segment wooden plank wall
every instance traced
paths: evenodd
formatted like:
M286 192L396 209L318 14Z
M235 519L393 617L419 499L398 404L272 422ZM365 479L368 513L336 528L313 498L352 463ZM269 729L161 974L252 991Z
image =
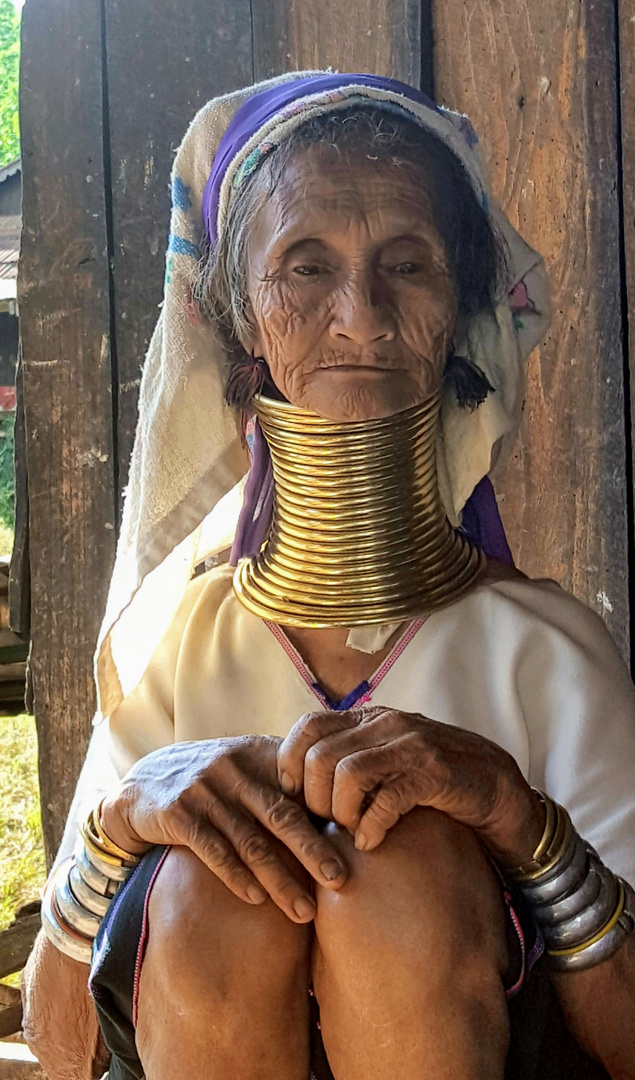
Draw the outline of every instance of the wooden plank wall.
M419 83L421 62L421 9L419 0L354 0L349 7L338 0L303 0L258 0L253 5L254 31L254 74L257 79L266 78L284 71L329 67L344 71L366 71L393 76L407 82Z
M26 439L28 449L34 703L40 740L48 854L55 850L86 742L94 703L91 660L114 553L115 529L134 431L140 370L161 297L169 212L168 178L174 150L197 108L213 95L285 70L316 66L382 72L436 91L439 100L470 113L491 163L494 187L515 224L545 254L555 288L553 332L530 363L526 416L520 446L500 486L503 512L520 565L530 573L553 576L601 611L626 656L629 638L627 542L630 522L630 435L625 422L625 361L621 341L620 167L635 177L635 158L619 158L617 28L610 0L411 0L219 0L154 0L153 6L110 0L57 0L54 17L42 0L26 0L23 21L24 234L20 281ZM622 71L622 113L632 106L628 67ZM635 225L629 282L635 296ZM622 37L634 32L628 15L623 14ZM635 0L619 0L626 14Z
M619 46L619 94L618 98L620 126L621 171L619 193L621 201L624 246L623 271L623 307L625 363L627 390L627 402L630 406L631 428L627 427L627 434L630 438L627 456L627 474L632 484L635 477L635 439L632 432L632 420L635 415L635 131L635 0L619 0L618 8L617 35ZM635 656L635 566L633 564L630 590L632 629L632 654ZM629 520L630 529L629 542L632 559L635 554L635 512L631 500ZM632 668L635 672L635 657Z
M530 359L523 434L505 476L498 485L504 521L520 567L532 576L551 576L602 614L625 657L629 656L628 504L630 500L622 339L616 30L612 0L492 0L445 0L434 5L435 77L437 99L469 114L479 133L491 171L493 188L515 226L545 256L553 290L553 322L547 341Z
M23 188L23 228L19 280L19 295L27 453L31 592L31 673L40 752L40 775L45 839L49 858L58 844L90 730L95 701L91 660L105 600L115 541L115 500L113 478L109 281L102 127L101 13L99 0L60 0L54 5L28 0L24 8L21 108Z
M170 205L168 186L173 154L194 114L209 98L253 82L250 0L217 0L213 5L205 0L161 0L153 5L151 20L145 2L131 4L126 0L105 0L107 85L113 230L114 302L117 371L118 491L125 486L135 427L141 367L162 299L165 249L167 242Z

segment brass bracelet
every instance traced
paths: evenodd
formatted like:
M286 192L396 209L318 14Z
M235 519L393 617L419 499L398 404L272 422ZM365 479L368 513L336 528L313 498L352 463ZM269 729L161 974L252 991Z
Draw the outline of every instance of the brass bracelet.
M88 852L91 852L98 856L100 863L115 870L119 870L125 865L123 860L104 851L101 845L95 836L92 830L92 822L88 819L80 825L80 835Z
M531 862L532 865L527 865L525 873L537 870L543 866L544 859L552 843L557 825L557 810L555 802L541 790L533 788L533 790L545 807L545 826L543 831L543 835L534 852Z
M569 815L565 809L545 796L546 800L551 802L555 812L555 825L551 840L544 848L536 869L526 870L524 866L508 873L513 882L522 886L535 882L539 878L544 879L549 875L562 859L574 836L574 830Z
M103 827L101 820L101 816L102 808L105 797L104 795L97 807L92 813L92 822L95 831L106 853L117 856L127 862L135 864L139 862L139 857L126 851L120 847L108 836Z
M123 850L108 839L100 826L102 835L97 831L96 812L92 810L85 821L80 826L80 833L87 848L98 856L102 863L113 868L120 868L131 869L140 861L138 857L129 853L123 853Z
M541 838L533 853L532 858L525 863L508 872L515 880L528 874L541 871L544 857L552 843L557 823L557 814L556 805L552 799L539 789L531 788L538 797L545 807L545 824Z
M86 858L99 873L114 882L120 883L126 880L133 871L134 867L120 860L115 860L114 857L108 857L102 854L90 841L83 837L83 846Z

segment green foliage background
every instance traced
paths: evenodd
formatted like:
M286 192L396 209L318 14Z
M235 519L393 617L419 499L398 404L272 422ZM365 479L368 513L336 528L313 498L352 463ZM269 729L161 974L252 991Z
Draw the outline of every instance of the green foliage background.
M44 852L42 842L37 767L37 737L33 718L26 715L12 717L0 717L0 740L3 750L0 760L0 931L9 925L19 907L39 897L39 891L45 879Z
M0 523L12 531L14 525L15 486L14 481L14 414L10 412L0 413Z
M11 0L0 0L0 168L20 156L18 99L19 91L20 25L20 17Z

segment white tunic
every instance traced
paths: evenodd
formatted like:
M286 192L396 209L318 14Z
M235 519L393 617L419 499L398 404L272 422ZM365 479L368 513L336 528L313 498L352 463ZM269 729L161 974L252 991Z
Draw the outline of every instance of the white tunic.
M412 712L476 732L498 743L514 757L526 779L567 807L579 832L588 839L611 869L635 883L635 687L600 617L550 581L507 580L478 586L455 604L412 624L380 667L360 700ZM222 566L193 579L179 611L138 687L97 731L89 759L108 752L120 777L142 755L172 742L252 733L285 736L300 715L328 706L305 665L280 628L268 624L245 609L233 594L231 568ZM91 794L80 802L94 805L95 782L90 780L90 760L79 788Z

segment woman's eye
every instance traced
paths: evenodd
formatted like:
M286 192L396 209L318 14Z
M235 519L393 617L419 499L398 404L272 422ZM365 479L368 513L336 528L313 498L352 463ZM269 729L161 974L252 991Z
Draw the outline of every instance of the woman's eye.
M327 272L326 268L316 264L303 264L293 268L293 273L300 276L313 277Z
M406 261L396 265L392 268L395 273L407 276L415 274L421 271L422 267L422 264L413 262Z

